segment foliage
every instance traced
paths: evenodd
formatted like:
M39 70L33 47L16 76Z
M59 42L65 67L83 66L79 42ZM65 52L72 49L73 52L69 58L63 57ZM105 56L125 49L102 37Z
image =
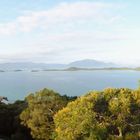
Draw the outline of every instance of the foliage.
M94 91L90 92L84 96L78 97L74 97L62 96L52 90L46 89L39 91L34 94L30 94L24 101L16 101L15 103L9 104L0 103L0 138L5 137L2 139L13 140L55 140L117 140L140 140L140 89L133 90L124 88L116 89L109 88L102 91Z
M81 97L74 101L70 103L56 114L55 113L54 120L56 128L57 136L56 140L116 140L127 140L132 139L136 140L140 139L140 134L139 136L140 130L140 90L133 90L121 88L122 89L114 89L108 88L110 89L105 89L104 91L98 92L91 92L86 95Z
M27 127L31 130L31 134L34 139L39 140L46 140L53 139L54 135L55 137L54 130L54 124L53 117L56 112L64 107L67 103L69 99L70 98L66 98L66 96L61 96L57 93L52 90L44 89L40 91L35 93L36 94L31 94L26 98L27 104L28 102L28 107L21 113L20 117L22 121L22 124Z
M0 103L0 125L1 123L0 128L0 134L5 137L8 137L3 139L6 139L11 138L12 140L16 140L15 137L17 137L17 140L28 140L26 139L30 140L32 139L30 135L30 131L26 128L20 125L19 114L25 109L26 105L27 104L23 101L16 101L16 102L12 104L8 104ZM19 134L22 134L22 136L19 136Z

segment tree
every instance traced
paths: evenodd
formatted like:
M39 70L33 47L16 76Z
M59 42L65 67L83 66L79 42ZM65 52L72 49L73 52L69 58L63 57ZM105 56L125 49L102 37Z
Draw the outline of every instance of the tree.
M96 92L93 93L95 94L89 93L88 95L84 96L83 96L72 102L67 105L64 109L59 111L54 117L54 119L56 127L57 136L56 140L95 140L99 138L105 137L107 132L106 130L105 123L101 123L100 122L101 119L102 121L102 116L98 116L98 113L94 111L93 112L94 107L98 110L97 104L100 93ZM99 121L96 120L98 119ZM100 124L99 126L99 122Z
M32 139L29 132L31 132L25 127L21 126L19 118L19 114L25 109L26 105L25 101L16 101L15 103L9 104L0 103L0 125L1 123L0 128L0 134L3 136L13 140L25 140L29 139L27 140L32 140ZM6 139L5 137L4 139Z
M31 94L26 98L27 104L28 102L28 107L21 113L20 118L22 120L22 124L27 127L31 130L31 134L34 139L39 140L48 140L53 139L54 135L54 124L53 117L56 112L61 109L66 105L68 101L63 99L65 98L52 90L44 89L40 91L35 93L36 94Z
M86 95L81 97L74 101L70 103L56 114L55 113L54 120L56 128L57 136L56 140L123 140L127 140L130 135L132 139L137 140L140 138L140 90L133 90L121 88L122 89L113 89L109 88L99 92L91 92Z

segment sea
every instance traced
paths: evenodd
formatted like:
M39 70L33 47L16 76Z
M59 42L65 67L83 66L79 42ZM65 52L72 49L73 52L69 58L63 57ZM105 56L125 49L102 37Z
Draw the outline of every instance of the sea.
M78 96L83 95L89 92L89 91L102 90L106 88L122 88L120 87L134 89L139 87L140 73L140 71L126 70L95 70L91 71L37 71L33 72L29 71L14 71L0 72L0 96L5 96L12 102L18 100L22 100L31 93L36 93L34 92L39 91L44 88L52 89L62 95L74 96Z

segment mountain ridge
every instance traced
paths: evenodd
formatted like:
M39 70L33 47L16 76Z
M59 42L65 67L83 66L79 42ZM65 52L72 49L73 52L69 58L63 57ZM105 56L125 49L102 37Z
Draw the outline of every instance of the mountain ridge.
M65 69L71 67L86 68L106 68L113 67L117 67L119 66L113 63L107 63L105 62L92 59L82 59L84 60L80 60L74 61L72 62L67 64L51 63L42 63L26 62L17 62L11 63L13 62L7 63L0 63L0 69L4 69L8 70L7 69L11 70L20 69Z

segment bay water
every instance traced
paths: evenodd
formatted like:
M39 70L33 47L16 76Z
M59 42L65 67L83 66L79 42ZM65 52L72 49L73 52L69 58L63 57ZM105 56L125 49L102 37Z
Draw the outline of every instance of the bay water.
M11 71L4 72L0 72L0 96L6 96L11 101L19 100L23 99L29 94L42 89L45 88L53 89L62 95L67 94L65 95L72 96L79 96L85 94L90 91L93 90L102 90L109 87L115 88L119 88L123 87L130 88L134 89L138 87L138 82L140 79L140 71L122 70L95 70L93 71L37 71L39 72L23 71L15 72Z

